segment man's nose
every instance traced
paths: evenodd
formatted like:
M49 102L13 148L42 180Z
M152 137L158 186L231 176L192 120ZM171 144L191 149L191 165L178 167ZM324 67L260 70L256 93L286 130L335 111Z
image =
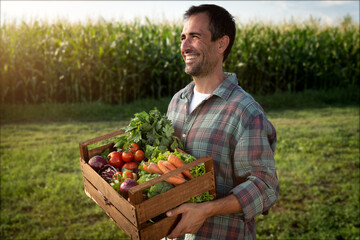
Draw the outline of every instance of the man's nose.
M188 39L183 39L181 45L181 51L185 51L191 48L191 41Z

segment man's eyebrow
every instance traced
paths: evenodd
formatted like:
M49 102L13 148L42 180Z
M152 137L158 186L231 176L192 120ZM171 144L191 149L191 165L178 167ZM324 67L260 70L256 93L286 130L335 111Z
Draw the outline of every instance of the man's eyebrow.
M192 35L196 35L200 36L202 35L198 32L190 32L189 35L194 36Z
M202 35L198 32L190 32L189 35L191 36L198 35L196 36L200 36ZM183 33L180 35L181 38L185 36L187 34Z

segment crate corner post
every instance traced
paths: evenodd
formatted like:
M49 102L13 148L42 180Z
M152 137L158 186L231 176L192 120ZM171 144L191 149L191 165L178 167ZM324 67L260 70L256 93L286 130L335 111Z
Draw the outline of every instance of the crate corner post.
M89 155L88 146L86 145L87 144L79 143L80 155L81 160L85 161L83 162L88 162L89 160Z

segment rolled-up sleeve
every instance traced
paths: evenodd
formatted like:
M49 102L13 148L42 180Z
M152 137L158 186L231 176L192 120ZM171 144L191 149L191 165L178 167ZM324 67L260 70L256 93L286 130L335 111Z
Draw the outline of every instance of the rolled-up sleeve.
M246 175L246 180L231 190L231 192L238 198L243 210L243 216L245 220L254 218L255 216L268 210L277 201L279 193L279 184L276 172L274 158L276 142L276 131L272 125L263 114L258 114L249 117L245 125L242 129L239 140L236 144L236 147L234 153L234 169L235 177L242 178Z

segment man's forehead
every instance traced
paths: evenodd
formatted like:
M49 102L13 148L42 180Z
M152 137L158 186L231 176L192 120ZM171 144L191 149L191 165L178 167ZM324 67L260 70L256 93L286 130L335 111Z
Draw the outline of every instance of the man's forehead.
M198 13L189 17L186 21L184 25L182 33L196 32L200 32L203 33L209 32L209 18L207 14L205 13Z

